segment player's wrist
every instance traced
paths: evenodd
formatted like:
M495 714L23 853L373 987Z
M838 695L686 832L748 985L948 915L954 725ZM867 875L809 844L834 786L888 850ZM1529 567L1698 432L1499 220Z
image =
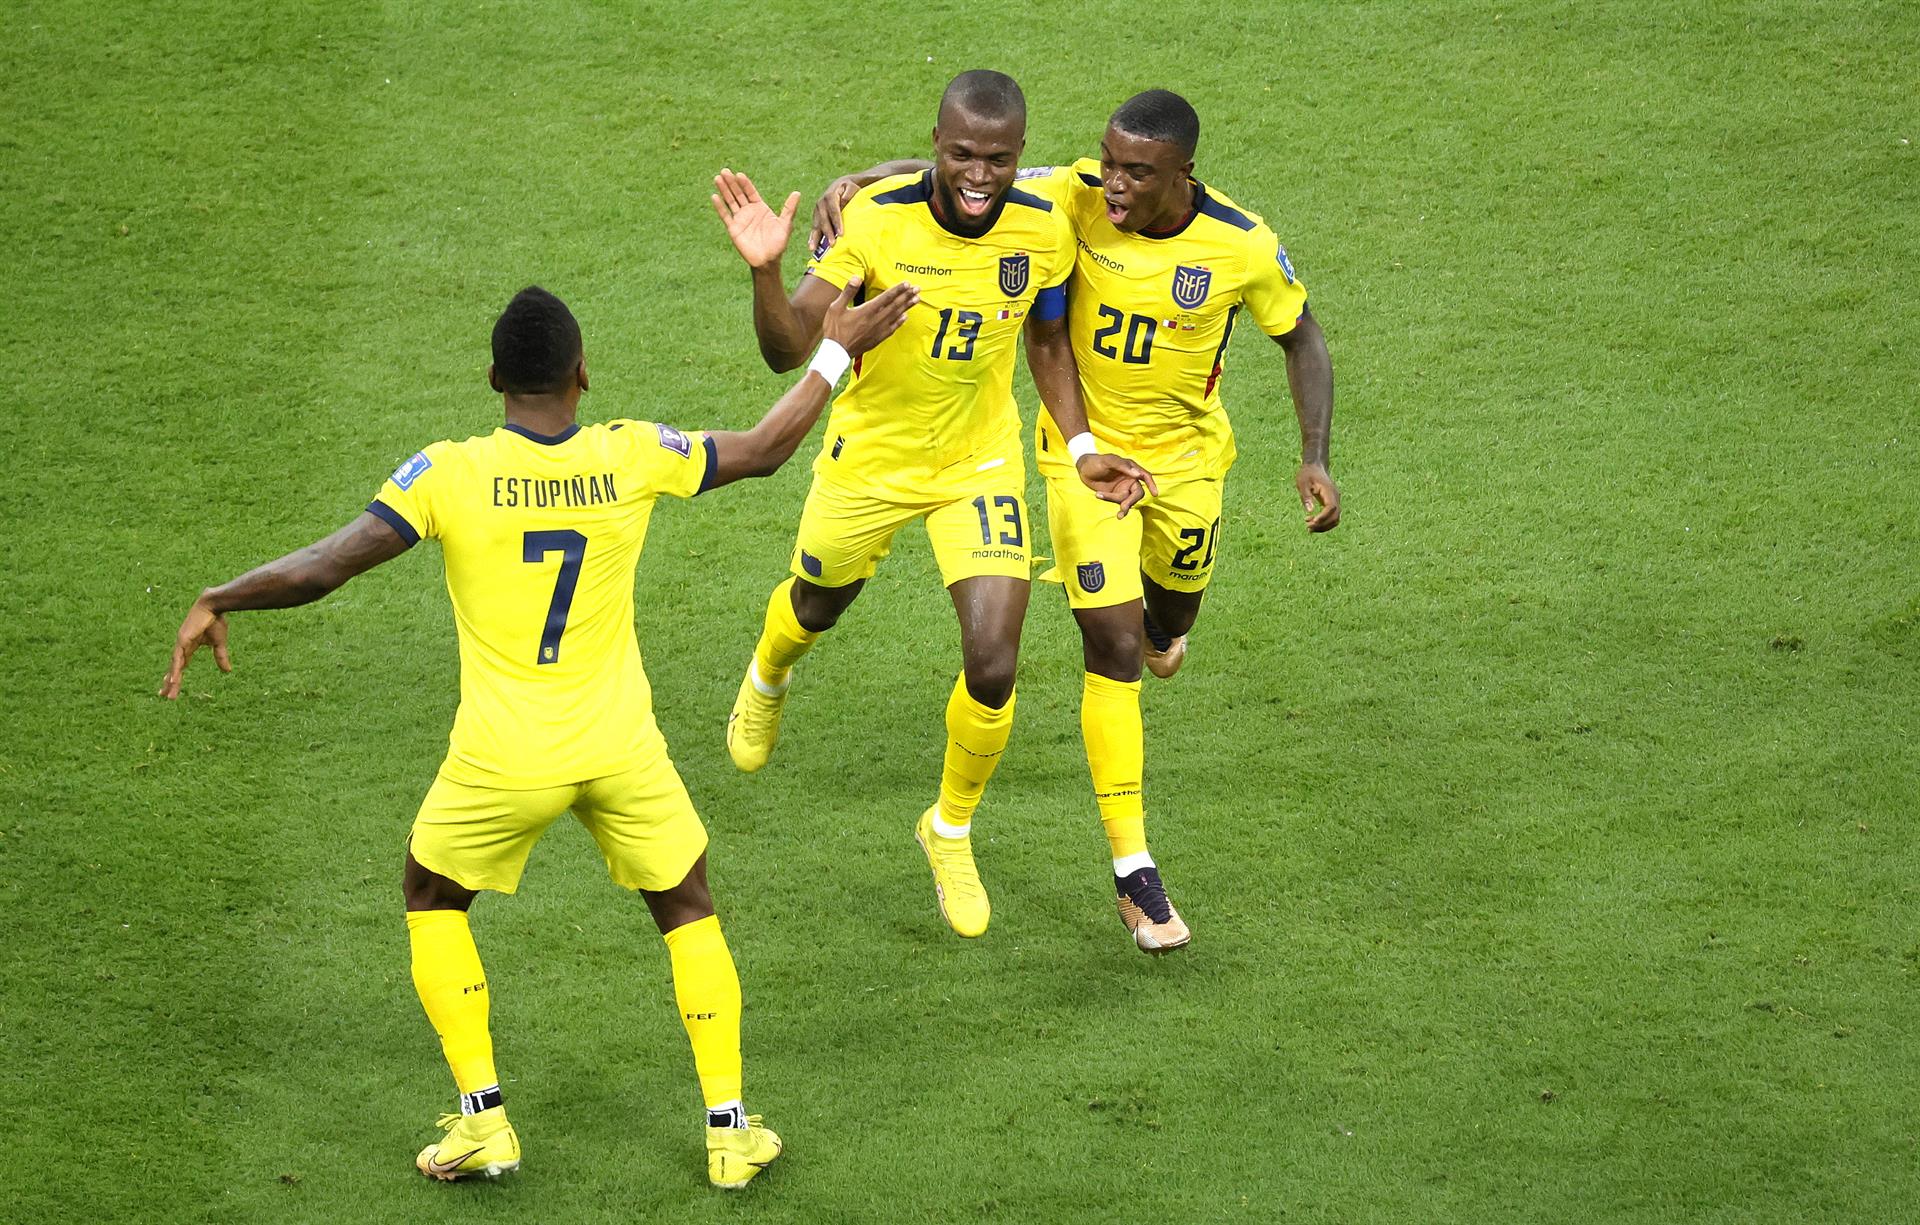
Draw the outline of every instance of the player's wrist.
M809 372L820 376L826 381L830 389L836 387L852 360L844 345L829 337L822 340L809 366Z
M1066 448L1071 459L1077 465L1081 459L1098 451L1098 446L1091 432L1083 430L1066 441Z

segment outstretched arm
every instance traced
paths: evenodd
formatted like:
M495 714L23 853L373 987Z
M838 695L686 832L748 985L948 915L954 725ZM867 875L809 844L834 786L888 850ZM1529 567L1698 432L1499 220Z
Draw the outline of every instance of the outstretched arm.
M861 189L881 179L898 174L917 173L931 167L932 162L915 159L901 159L879 164L865 171L842 176L830 183L814 206L808 240L808 250L818 257L839 238L842 232L842 208Z
M724 168L716 178L712 203L727 228L731 240L752 271L754 327L763 358L774 371L788 371L801 364L820 338L822 320L837 291L815 278L804 278L790 299L783 284L782 262L800 197L798 191L790 194L778 215L771 210L747 176Z
M1340 521L1340 494L1328 471L1330 428L1333 405L1333 373L1324 334L1310 310L1304 307L1295 327L1274 339L1284 349L1288 382L1300 428L1302 443L1301 463L1296 475L1296 486L1301 498L1309 532L1331 531Z
M225 614L231 611L293 607L318 600L361 573L406 551L410 545L388 524L370 512L364 512L346 526L322 540L256 568L224 584L204 590L191 607L176 636L171 665L159 691L161 697L176 699L180 692L183 672L197 648L209 645L222 672L232 671Z
M1029 315L1024 331L1029 368L1044 405L1070 449L1081 450L1074 458L1080 479L1101 498L1118 504L1120 518L1148 492L1158 493L1152 475L1131 460L1092 450L1085 441L1077 449L1071 445L1083 435L1091 437L1064 315L1042 320L1037 311Z
M714 471L706 487L714 488L742 478L770 475L787 461L810 430L829 398L847 359L860 356L895 332L918 299L917 289L909 283L896 284L863 306L850 306L862 283L856 278L828 305L823 322L826 343L805 376L766 412L761 421L748 431L715 431L707 435L714 443ZM833 353L828 344L839 346L845 356Z

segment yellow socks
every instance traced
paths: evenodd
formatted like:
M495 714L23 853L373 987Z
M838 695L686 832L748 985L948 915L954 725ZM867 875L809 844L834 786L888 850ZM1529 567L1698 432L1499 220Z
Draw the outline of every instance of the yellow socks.
M963 837L986 786L1008 741L1013 723L1015 699L1011 694L1003 707L996 709L982 705L967 692L964 673L957 680L946 709L947 743L940 792L938 816L950 827L958 827Z
M1081 725L1095 796L1114 860L1147 852L1142 787L1144 763L1144 735L1140 704L1141 682L1121 682L1089 672L1083 678Z
M819 632L805 630L795 617L791 595L795 579L789 578L774 589L769 600L762 634L755 648L754 663L757 679L764 691L768 686L776 692L785 684L793 667L820 636Z
M712 915L664 933L670 957L676 998L689 1037L705 1104L710 1109L739 1105L742 1093L742 1062L740 1036L742 997L736 969L716 916Z
M466 1096L498 1085L488 1024L489 1000L484 971L470 930L467 913L457 910L429 910L407 912L413 981L427 1015L441 1039L443 1050L460 1092Z

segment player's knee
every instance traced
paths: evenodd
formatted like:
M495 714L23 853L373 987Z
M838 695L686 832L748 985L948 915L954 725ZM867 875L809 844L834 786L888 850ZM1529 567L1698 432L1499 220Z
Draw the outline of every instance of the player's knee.
M1127 627L1105 626L1083 634L1083 660L1087 671L1110 679L1128 682L1140 679L1144 634L1138 625Z
M991 709L1003 708L1013 695L1017 658L1011 655L1004 658L997 657L981 660L968 660L965 669L965 683L968 694L977 702Z
M792 589L792 604L795 617L803 629L813 633L823 632L834 627L840 616L851 603L858 588L824 588L796 581Z

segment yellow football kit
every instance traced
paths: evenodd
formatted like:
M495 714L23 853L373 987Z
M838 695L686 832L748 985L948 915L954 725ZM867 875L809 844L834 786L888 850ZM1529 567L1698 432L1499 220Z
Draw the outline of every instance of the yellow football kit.
M1140 573L1169 590L1203 590L1217 553L1221 484L1236 455L1231 425L1219 394L1227 345L1242 307L1269 337L1293 330L1308 296L1275 234L1260 218L1196 182L1196 208L1184 225L1169 234L1123 233L1107 220L1098 162L1085 158L1073 166L1022 172L1018 185L1057 203L1072 224L1078 255L1069 294L1069 327L1091 429L1102 450L1127 455L1154 473L1161 492L1122 521L1079 483L1057 429L1043 416L1037 430L1038 464L1047 481L1052 539L1071 602L1078 607L1105 607L1141 597Z
M860 192L845 208L842 238L812 262L807 273L839 289L858 276L868 297L904 280L917 285L921 299L898 332L857 361L849 387L834 401L798 536L792 571L820 586L840 586L872 576L899 526L924 516L945 584L980 575L1028 576L1030 551L1024 500L1025 467L1011 378L1021 331L1030 315L1056 319L1064 306L1064 284L1073 269L1072 233L1063 213L1051 201L1017 189L1008 192L984 235L973 239L950 232L933 210L931 171L883 179Z
M634 573L656 497L695 495L712 476L712 441L645 421L613 421L545 437L509 424L484 437L434 443L399 466L369 508L411 544L427 536L441 541L460 645L461 695L447 757L415 823L411 849L422 866L471 888L513 891L533 840L559 813L571 807L599 840L615 880L631 888L664 889L680 881L707 843L660 734L633 626Z

